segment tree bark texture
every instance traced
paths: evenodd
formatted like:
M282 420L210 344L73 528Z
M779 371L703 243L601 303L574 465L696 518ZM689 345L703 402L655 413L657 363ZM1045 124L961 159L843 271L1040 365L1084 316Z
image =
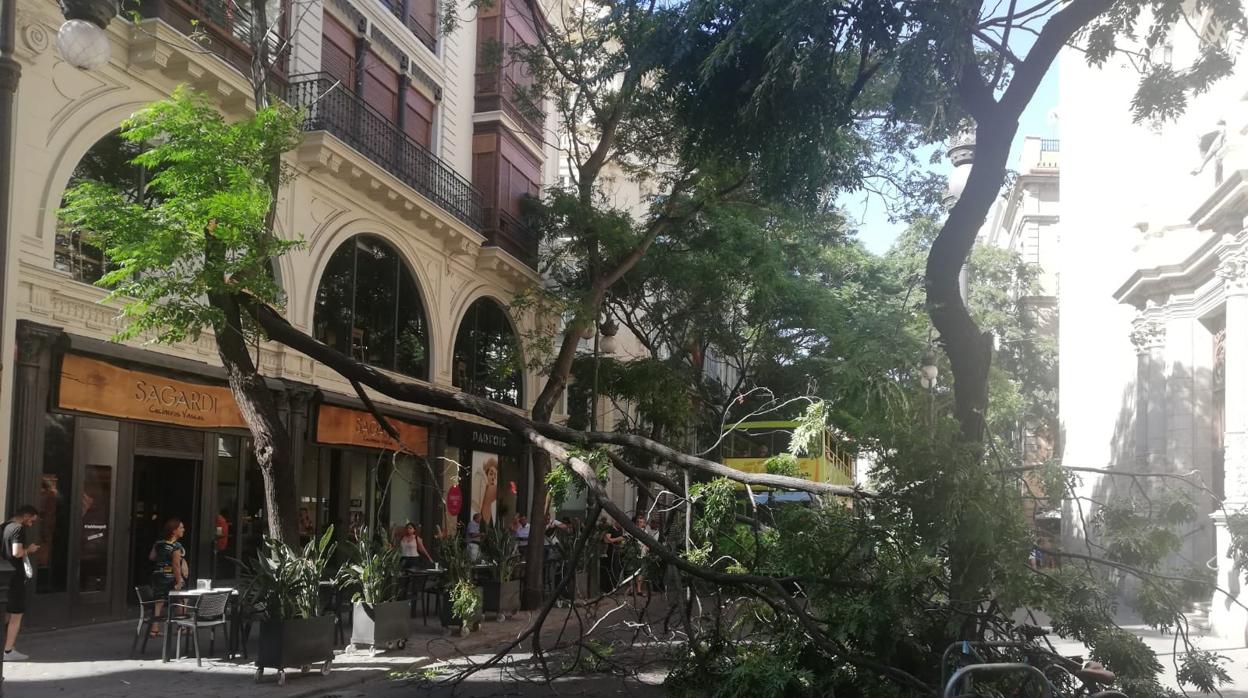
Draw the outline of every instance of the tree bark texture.
M224 320L215 330L218 354L226 371L230 389L252 437L254 457L262 475L268 535L291 545L297 545L299 538L297 515L297 477L291 455L291 445L289 433L281 419L272 393L252 360L241 326L242 313L236 297L212 293L208 301L224 315Z

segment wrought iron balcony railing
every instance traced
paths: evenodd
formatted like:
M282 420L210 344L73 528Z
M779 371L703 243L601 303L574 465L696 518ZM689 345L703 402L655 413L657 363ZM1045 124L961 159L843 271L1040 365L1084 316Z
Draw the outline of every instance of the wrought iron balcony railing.
M401 21L416 38L432 51L436 51L436 43L437 39L434 33L437 27L426 27L412 7L413 0L382 0L383 4L390 10L393 15Z
M535 232L516 218L499 208L489 207L486 211L486 226L485 233L491 244L500 248L533 269L537 269L539 254L539 239Z
M325 73L290 76L286 102L305 111L304 131L327 131L460 220L479 231L485 227L482 193L450 166L406 134L393 122L364 102L361 98Z
M249 3L238 0L139 0L137 4L140 16L160 19L184 34L195 37L200 44L220 56L245 75L249 73L252 54L251 39L255 24ZM287 53L285 17L289 8L289 0L283 0L281 10L268 17L269 22L277 24L275 30L269 30L267 39L274 63L273 70L279 80L286 74Z

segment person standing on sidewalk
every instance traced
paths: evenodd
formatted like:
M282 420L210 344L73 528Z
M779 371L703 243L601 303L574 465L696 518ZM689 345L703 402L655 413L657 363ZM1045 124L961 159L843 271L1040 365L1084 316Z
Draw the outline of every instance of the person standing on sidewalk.
M7 606L8 617L6 641L4 655L4 661L22 661L30 658L16 649L15 645L25 611L28 581L33 577L33 565L28 557L41 549L38 544L26 544L25 530L39 520L39 511L31 505L20 506L16 513L0 530L3 548L2 555L14 568L9 586Z

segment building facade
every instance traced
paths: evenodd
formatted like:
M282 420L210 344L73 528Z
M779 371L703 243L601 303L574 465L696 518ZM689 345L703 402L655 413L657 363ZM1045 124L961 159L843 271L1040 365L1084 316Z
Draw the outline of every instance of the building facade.
M56 217L64 190L81 178L104 179L141 200L145 173L128 165L129 151L115 133L125 117L183 84L207 95L228 118L245 117L252 109L247 73L250 21L243 2L184 0L139 3L140 20L114 19L107 31L112 57L104 68L83 72L61 60L52 44L63 18L53 0L18 0L16 57L23 69L17 95L15 168L2 355L15 357L0 377L0 404L11 406L11 419L0 423L0 454L11 454L0 470L9 505L30 502L43 509L32 622L53 626L118 617L149 570L146 555L164 519L176 515L186 521L193 576L226 579L238 574L234 560L250 558L265 527L260 478L210 337L171 346L109 342L120 327L117 307L101 304L105 292L93 285L109 262ZM305 113L303 142L286 158L296 174L280 195L277 226L282 235L305 243L275 263L290 323L362 361L411 380L468 391L524 411L541 385L516 357L517 338L536 321L512 315L508 304L517 292L537 282L537 239L519 223L521 199L552 183L558 172L544 117L516 105L527 76L521 68L482 58L496 48L534 39L534 20L517 0L463 13L474 20L441 35L436 0L274 0L279 56L272 89ZM526 452L515 436L469 417L374 398L402 432L401 446L381 433L346 381L306 357L275 344L260 344L255 351L289 428L299 470L300 531L307 538L332 525L341 533L417 522L426 532L476 513L499 521L526 509L531 486Z
M1245 304L1244 222L1248 209L1241 170L1248 166L1248 115L1241 87L1231 78L1192 98L1185 113L1175 121L1134 123L1129 110L1138 75L1126 55L1113 58L1102 68L1088 67L1085 56L1071 49L1061 57L1060 99L1063 183L1058 264L1061 282L1060 405L1064 465L1132 472L1183 475L1199 480L1205 489L1187 488L1197 507L1197 520L1182 533L1182 550L1173 562L1178 566L1208 567L1216 572L1220 588L1242 596L1244 577L1228 557L1224 513L1248 505L1248 373L1243 364L1248 355L1248 308ZM1229 36L1207 18L1194 13L1191 25L1177 28L1168 44L1154 48L1153 59L1187 66L1201 42L1220 42L1242 66L1241 37ZM1064 521L1072 542L1086 535L1092 503L1137 496L1131 478L1080 474L1084 506L1069 505ZM1209 618L1216 633L1243 640L1248 619L1232 599L1218 592L1211 600Z

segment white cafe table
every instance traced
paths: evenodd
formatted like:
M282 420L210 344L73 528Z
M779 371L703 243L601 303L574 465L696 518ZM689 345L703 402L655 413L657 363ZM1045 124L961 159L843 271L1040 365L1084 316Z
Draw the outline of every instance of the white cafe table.
M235 640L238 629L237 606L239 591L231 587L223 587L208 589L193 589L171 590L168 595L165 606L166 617L162 647L162 662L169 662L169 652L173 623L173 607L180 602L184 605L207 594L230 593L230 605L234 607L234 613L226 613L235 616L229 623L227 642L227 652L232 656L237 648Z

